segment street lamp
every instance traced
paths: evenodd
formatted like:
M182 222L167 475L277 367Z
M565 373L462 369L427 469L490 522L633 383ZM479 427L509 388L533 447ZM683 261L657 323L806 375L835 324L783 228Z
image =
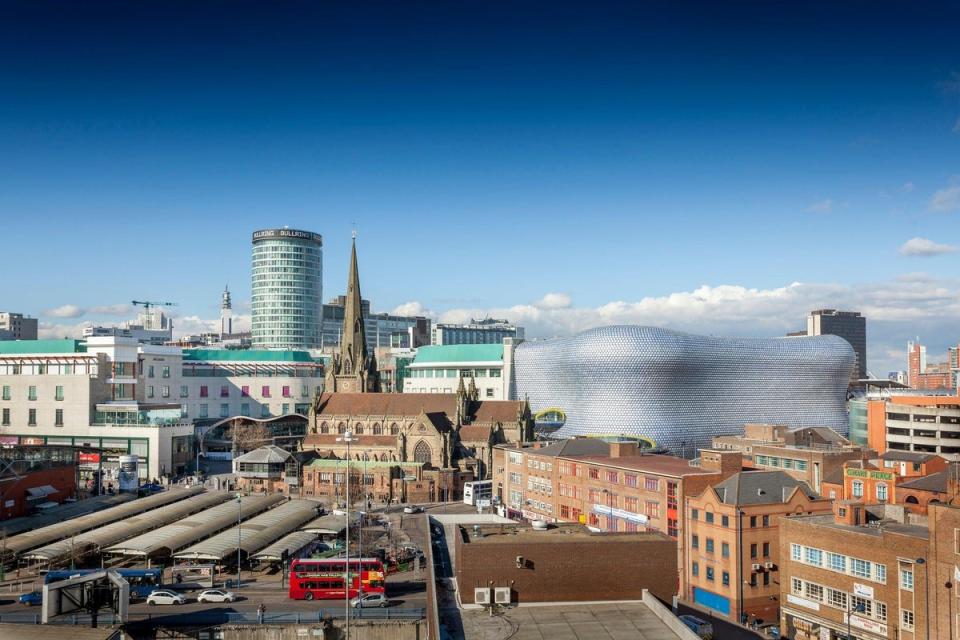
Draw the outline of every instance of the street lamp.
M925 614L926 636L929 640L930 636L929 600L930 595L929 584L929 570L925 558L917 558L914 562L918 565L923 565L924 569L924 586Z
M237 575L236 588L239 589L241 585L241 554L242 532L242 494L238 492L236 495L236 501L238 508L238 538L237 561L238 564L237 569Z
M350 569L349 565L350 557L350 472L350 445L354 440L352 431L346 429L341 437L337 438L337 442L346 442L346 525L345 548L345 572L344 576L345 580L344 584L345 588L345 640L349 640L350 602L349 594L350 578Z
M852 640L851 629L851 621L852 613L862 613L866 610L864 604L860 603L857 604L851 609L847 611L847 640Z

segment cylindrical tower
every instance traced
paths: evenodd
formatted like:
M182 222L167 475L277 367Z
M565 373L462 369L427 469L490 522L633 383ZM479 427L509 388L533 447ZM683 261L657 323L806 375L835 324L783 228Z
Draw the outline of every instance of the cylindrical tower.
M252 274L252 340L254 348L277 349L308 349L321 347L322 323L322 235L307 231L283 228L259 230L253 233Z

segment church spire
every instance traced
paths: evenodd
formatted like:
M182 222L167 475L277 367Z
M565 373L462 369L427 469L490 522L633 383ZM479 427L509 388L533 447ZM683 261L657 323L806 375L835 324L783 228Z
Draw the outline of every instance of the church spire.
M345 367L350 362L350 373L354 373L359 368L363 367L367 360L367 348L361 298L359 274L355 240L357 235L354 231L344 311L343 332L340 348L341 362Z

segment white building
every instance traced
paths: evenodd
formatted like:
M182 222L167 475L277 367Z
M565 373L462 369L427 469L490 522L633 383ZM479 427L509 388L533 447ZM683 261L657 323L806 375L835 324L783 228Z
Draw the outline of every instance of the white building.
M460 344L424 346L418 349L414 360L408 367L408 375L403 384L403 393L456 393L462 378L466 387L472 379L479 392L479 400L510 400L509 385L509 371L505 371L504 344Z
M180 405L160 399L146 400L139 391L138 374L141 359L164 363L179 377L179 350L138 344L135 339L127 337L92 337L85 343L73 340L44 340L0 343L0 444L69 445L90 449L91 453L84 459L86 463L110 471L118 467L120 455L138 455L141 477L157 477L184 469L192 454L193 425L181 416Z

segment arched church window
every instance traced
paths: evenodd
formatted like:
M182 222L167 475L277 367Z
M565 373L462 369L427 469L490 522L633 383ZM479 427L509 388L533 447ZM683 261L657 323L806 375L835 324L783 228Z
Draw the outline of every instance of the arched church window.
M397 424L396 423L392 423L390 427L390 434L393 435L397 435L399 432L399 428Z
M430 465L432 456L430 446L424 441L419 441L414 449L414 461Z

